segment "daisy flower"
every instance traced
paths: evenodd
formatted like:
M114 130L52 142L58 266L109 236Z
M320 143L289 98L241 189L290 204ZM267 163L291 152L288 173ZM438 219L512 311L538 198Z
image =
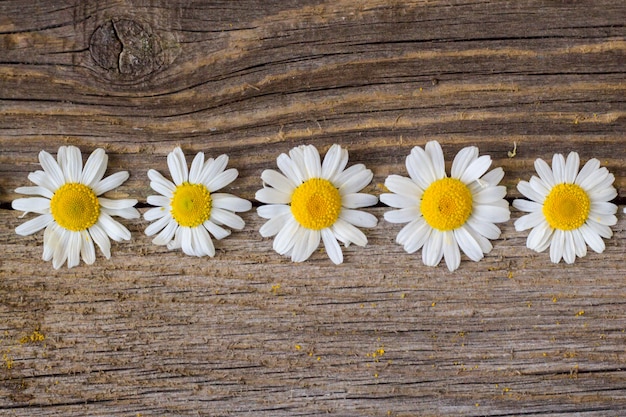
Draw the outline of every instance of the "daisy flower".
M148 196L147 202L155 207L143 213L146 221L154 221L145 230L145 234L149 236L157 234L152 242L157 245L166 245L169 250L182 248L184 253L191 256L215 256L215 250L210 234L219 240L229 236L231 231L223 226L238 230L242 230L246 223L234 212L244 212L251 209L251 203L247 200L225 193L215 193L232 182L238 177L238 171L233 168L225 170L228 162L228 155L221 155L215 159L211 158L205 161L203 152L198 153L193 160L189 171L185 157L180 147L176 147L167 157L167 162L173 182L165 178L158 172L152 169L148 171L151 188L160 194Z
M353 243L359 246L366 246L367 238L357 227L374 227L377 223L376 216L356 209L377 204L376 196L358 192L371 182L374 174L361 163L345 169L348 162L348 151L335 144L328 151L322 163L318 150L312 145L300 146L290 150L289 155L281 154L277 159L277 164L282 174L274 170L264 170L261 176L265 186L254 195L257 200L268 205L260 206L257 211L260 217L269 219L260 229L260 234L264 237L276 236L273 243L274 250L281 255L290 255L293 262L301 262L307 260L323 240L327 254L333 263L340 265L343 261L343 253L337 241L343 242L346 247Z
M131 236L129 230L110 217L117 216L127 219L139 218L139 212L133 207L138 201L134 199L113 200L99 196L116 188L129 178L127 171L118 172L102 179L107 167L108 157L103 149L95 149L83 167L81 151L75 146L61 146L58 151L56 160L48 153L42 150L39 154L39 160L43 169L29 174L27 178L37 186L20 187L15 190L19 194L34 195L39 197L19 198L12 202L13 209L40 214L37 218L27 221L16 228L16 233L23 236L30 235L45 228L43 240L43 260L48 261L52 260L54 269L58 269L67 261L68 268L79 265L80 256L87 265L95 262L94 241L106 258L110 258L110 238L116 241L129 240Z
M532 176L529 182L519 181L517 188L522 194L531 200L516 199L512 205L519 210L529 213L516 220L515 227L517 231L532 229L527 239L527 247L540 253L550 247L550 258L553 263L557 263L563 258L568 265L574 262L576 256L585 257L588 247L599 253L604 252L605 246L602 238L611 238L612 232L609 226L615 225L617 221L616 215L617 206L608 202L617 196L616 190L612 185L615 177L604 167L600 168L600 161L594 158L589 160L579 172L579 154L571 151L566 160L562 154L554 154L551 168L543 159L537 159L534 164L539 177Z
M437 266L443 257L449 270L454 272L460 265L460 248L472 261L478 261L493 248L488 239L497 239L502 231L494 224L508 221L510 214L508 202L504 198L507 188L498 185L505 174L500 167L486 173L492 163L489 156L479 156L478 148L473 146L464 148L455 156L451 169L451 177L446 176L443 150L437 141L429 141L424 148L415 146L405 161L410 178L390 174L384 184L392 193L382 194L380 198L383 203L398 209L386 212L384 216L387 221L393 223L407 223L398 234L396 240L410 254L422 248L422 261L429 266Z

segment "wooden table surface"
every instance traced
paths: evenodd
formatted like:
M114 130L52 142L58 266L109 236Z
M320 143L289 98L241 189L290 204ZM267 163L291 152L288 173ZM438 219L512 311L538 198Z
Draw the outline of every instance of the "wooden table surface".
M622 0L467 1L156 0L0 1L0 412L4 416L521 416L626 416L626 215L622 213L626 198L626 5ZM521 214L515 208L492 252L477 264L464 257L458 271L423 266L420 254L408 255L393 241L401 226L383 221L384 205L367 210L379 217L378 227L366 231L369 246L346 248L344 265L334 266L321 248L306 263L294 264L275 253L258 231L263 222L253 210L243 215L247 227L216 243L216 258L193 258L152 245L143 219L122 221L132 231L132 241L114 244L110 261L98 253L95 265L56 270L41 259L43 234L19 237L13 229L26 220L10 208L17 187L28 185L27 174L39 168L37 153L42 149L55 154L60 145L74 144L86 154L101 146L109 153L109 172L128 170L131 178L111 196L137 198L141 213L147 210L149 167L167 174L166 154L179 144L189 157L201 150L214 157L225 152L241 174L228 190L253 201L263 169L274 168L277 155L301 144L314 144L324 151L335 142L349 149L351 163L365 163L375 174L366 191L378 195L390 173L405 175L404 159L413 146L435 139L441 143L449 161L462 146L476 145L504 169L509 202L520 195L515 185L533 174L533 160L576 150L584 161L596 156L615 176L620 212L604 254L592 252L572 265L551 264L548 253L535 253L525 247L527 232L516 232L512 224Z

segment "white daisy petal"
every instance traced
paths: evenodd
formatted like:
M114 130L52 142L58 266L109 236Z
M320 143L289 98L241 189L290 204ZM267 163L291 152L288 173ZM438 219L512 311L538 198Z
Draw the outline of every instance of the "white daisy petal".
M546 195L541 194L532 187L529 182L525 181L520 181L517 186L518 190L526 197L533 201L540 203L544 203Z
M210 257L215 257L215 248L211 238L206 228L204 227L197 227L192 230L192 236L194 239L194 244L196 247L196 251L199 252L199 256L203 256L206 255Z
M81 257L85 263L85 264L90 265L94 263L96 258L94 244L92 239L90 235L87 231L84 230L80 232L81 244L81 248L80 253Z
M193 246L192 239L192 229L187 227L179 227L181 237L180 240L182 249L184 254L191 256L198 256Z
M235 212L244 212L249 211L252 207L251 202L247 200L238 197L231 194L223 193L216 193L211 195L212 199L213 207L228 210Z
M493 186L482 189L473 195L473 200L475 204L487 204L496 202L496 201L504 199L506 195L506 187L502 186Z
M378 202L378 198L374 195L363 193L350 193L342 196L342 204L344 207L353 209L358 208L368 207L374 205Z
M55 190L60 187L65 183L65 179L61 168L51 155L45 151L42 150L39 154L39 160L42 167L44 171L48 176L48 178L53 187L52 190Z
M110 250L111 246L110 241L105 231L98 222L88 229L89 233L105 257L105 258L109 259L111 256Z
M272 204L289 204L291 201L291 195L284 193L273 188L266 187L259 190L255 193L255 199L263 203Z
M588 189L582 185L585 182L591 180L593 175L602 175L602 172L608 174L608 170L604 167L604 171L600 168L600 162L597 158L592 158L585 164L578 174L576 178L575 183L585 189Z
M189 172L188 179L190 183L199 183L201 179L201 175L204 164L204 152L198 152L194 158L190 167Z
M480 246L476 240L468 230L464 227L461 227L454 230L454 237L458 243L461 249L470 259L474 261L478 261L483 258L483 252Z
M335 176L342 172L347 164L349 159L347 150L341 148L341 146L334 144L327 152L325 156L323 161L322 166L321 178L327 179L333 182Z
M514 224L517 231L521 231L533 228L544 222L545 222L545 217L541 211L534 211L529 214L523 216L517 219Z
M410 222L415 219L421 216L421 213L418 207L408 207L397 210L391 210L384 213L385 220L391 223L405 223Z
M534 212L541 211L543 206L541 204L534 201L530 201L521 199L517 199L513 201L513 207L514 207L518 210L526 212Z
M268 185L277 190L283 193L291 195L297 186L289 179L282 174L274 170L269 169L263 171L261 175L262 180Z
M152 195L147 197L147 202L152 205L165 208L169 208L170 203L171 201L171 197L166 197L162 195Z
M587 252L587 247L584 238L580 229L575 229L571 231L576 256L583 258L582 257L586 256Z
M98 197L99 202L102 207L110 209L116 209L116 210L134 207L137 203L137 200L133 199L123 199L115 200L102 197Z
M80 150L76 147L72 146L67 146L65 155L67 161L60 166L63 170L67 182L71 182L76 183L81 181L82 177L82 158ZM72 260L76 260L73 257ZM78 266L78 260L76 264Z
M609 226L614 226L617 222L617 216L610 214L604 214L596 212L592 209L589 215L588 222L594 222L602 225Z
M543 159L537 158L534 163L535 168L539 176L546 185L551 188L557 184L554 178L553 172L547 163Z
M165 244L168 250L172 250L181 249L182 245L181 243L182 229L182 228L177 226L172 230L174 230L173 237L174 238L170 237L168 243ZM164 234L166 232L165 230L160 233ZM164 238L161 240L165 240L165 236ZM153 242L154 244L154 239Z
M485 222L500 223L508 221L510 217L510 211L506 208L493 205L476 205L473 210L472 216L476 219Z
M552 168L554 179L556 183L565 183L565 159L562 154L554 154L552 162Z
M488 239L497 239L500 237L501 231L498 226L492 223L480 221L471 216L467 221L466 225L462 226L463 227L467 226L469 231L476 232L472 234L474 236L478 234Z
M37 232L43 229L53 222L53 218L51 214L44 214L37 217L19 225L15 230L16 234L23 236L27 236Z
M601 224L597 222L592 219L588 219L585 225L601 237L608 239L612 237L613 233L609 225Z
M78 232L70 232L68 241L67 250L67 267L71 268L78 265L80 261L81 243L81 234Z
M162 207L155 207L146 211L143 216L145 220L151 222L155 220L160 219L167 215L168 213L169 212Z
M565 249L565 232L561 230L556 229L553 234L551 239L550 248L550 258L553 263L558 263L564 255Z
M27 198L20 198L13 200L11 205L14 210L22 211L26 213L31 212L42 214L46 214L50 213L50 200L46 198L40 197L31 197Z
M343 242L347 246L351 243L364 247L367 243L367 239L365 235L358 229L354 226L343 219L339 218L331 228L337 238Z
M228 155L223 154L214 159L212 158L207 159L204 164L202 171L199 176L199 180L198 183L207 184L211 179L215 177L221 173L225 170L229 160Z
M304 159L304 150L305 146L304 145L294 148L289 151L289 156L292 161L294 169L296 169L302 173L303 180L310 179L307 172Z
M46 227L44 231L43 246L43 251L42 258L44 261L48 261L52 260L54 252L56 248L60 241L58 237L61 228L54 222L50 222Z
M231 234L231 231L220 226L209 220L208 220L203 223L205 229L212 234L215 238L215 239L219 240L223 239ZM209 255L212 256L214 255Z
M550 245L550 241L552 237L554 230L550 227L548 223L544 221L539 225L533 228L530 232L527 239L527 247L538 252L542 252Z
M451 169L451 177L460 179L463 174L474 160L478 158L479 151L477 147L473 146L462 148L459 152L458 152L453 161Z
M273 243L273 248L278 254L283 255L290 251L294 246L297 239L302 238L301 233L301 227L293 217L287 217L286 221L281 229L276 236Z
M615 188L611 186L607 187L597 186L588 192L589 198L593 201L609 201L613 199L617 196L617 192ZM611 185L613 183L613 179L609 177Z
M288 213L283 214L279 215L273 217L268 221L259 229L259 233L260 233L262 237L269 237L274 236L280 232L288 219L293 217Z
M105 149L98 148L93 151L85 164L81 174L81 178L79 182L93 189L96 184L102 179L106 170L108 162L108 156L104 150Z
M430 236L430 237L425 243L422 250L422 259L424 264L428 266L437 266L441 260L444 254L443 249L443 240L444 234L436 231L433 231Z
M220 224L223 224L233 229L240 230L245 226L245 222L237 215L228 210L217 208L212 208L210 221L211 220Z
M490 185L496 186L500 183L504 176L504 170L500 167L498 167L488 172L479 179L483 181Z
M93 186L93 192L98 196L114 189L118 187L126 181L129 177L128 172L124 171L120 171L109 176L100 181L94 188Z
M173 183L164 177L158 172L152 169L148 170L148 176L151 181L150 185L152 189L156 191L162 195L170 199L176 187Z
M420 188L425 190L430 184L438 179L431 160L422 148L415 146L409 155L406 159L406 167L410 177Z
M307 172L308 178L321 178L321 162L319 152L314 146L310 145L303 148L304 165Z
M58 269L64 264L67 259L68 255L69 242L71 234L74 233L62 228L61 228L57 236L59 240L58 245L54 250L52 260L54 269Z
M591 227L587 224L583 224L579 229L585 241L589 247L593 250L598 253L602 253L605 249L605 244L600 235Z
M319 246L320 238L320 232L316 230L306 229L302 229L301 236L297 239L293 248L291 252L291 258L292 262L302 262L308 259L315 249Z
M150 236L160 230L155 238L153 238L152 243L156 245L168 245L174 236L177 231L181 229L175 221L168 216L167 216L159 222L159 226L154 226L153 230L148 231L148 227L145 231L146 235ZM157 223L158 222L154 222L149 227Z
M51 178L52 177L43 171L39 170L34 172L29 173L28 178L30 181L39 186L46 189L49 193L53 195L54 193L59 187L55 185Z
M321 235L324 245L326 251L329 257L333 263L337 265L343 263L343 254L338 242L330 229L326 228L321 230Z
M291 209L290 206L281 204L270 204L266 205L262 205L257 208L257 214L261 217L266 219L270 219L278 216L291 213Z
M107 213L101 212L100 216L96 224L99 224L111 239L116 240L114 241L130 240L131 236L130 231L125 227L118 222L112 219Z
M426 143L424 150L429 159L432 164L433 173L435 178L438 179L445 177L445 164L444 157L442 149L440 145L437 141L430 141Z
M414 181L409 178L404 177L397 175L391 175L386 178L384 185L387 189L393 193L402 194L412 195L419 199L423 195L424 189L420 188Z
M304 181L304 175L301 170L300 167L295 164L294 163L289 156L285 154L281 154L277 159L277 165L280 170L286 177L292 181L295 188Z
M111 216L115 216L120 217L126 219L135 219L140 217L140 213L133 207L129 207L118 209L111 209L102 207L101 210Z
M563 257L564 261L568 264L573 264L575 260L575 249L572 232L570 231L563 232L564 236L564 248ZM566 164L566 172L567 170L567 162Z
M578 153L574 152L570 152L566 160L564 170L564 181L562 182L569 183L575 183L578 172L580 161ZM566 262L568 263L574 263L573 262Z
M445 261L448 270L452 272L458 268L460 264L460 250L454 235L452 231L447 231L443 233L443 249Z
M47 199L51 199L53 195L53 192L46 188L41 186L29 186L27 187L19 187L15 189L16 193L28 195L34 195L46 197Z
M377 225L377 218L373 215L364 211L348 209L342 209L339 218L344 220L358 227L372 228Z
M180 185L184 182L188 180L188 173L186 160L181 148L177 146L172 152L168 154L167 158L167 162L173 181L175 185Z
M208 190L212 193L221 189L233 182L237 178L238 174L238 170L231 168L219 174L205 183Z
M607 179L609 175L609 171L604 167L602 167L592 172L585 178L580 178L580 174L577 178L577 184L582 188L587 191L593 190L600 184ZM586 163L585 167L588 165Z
M396 238L396 242L404 247L404 249L408 254L413 253L422 248L425 243L430 237L432 233L438 233L433 229L421 218L418 218L413 220L401 229Z
M339 175L333 184L341 190L343 190L342 194L354 193L359 191L371 182L373 175L371 171L366 169L363 164L357 164L348 168ZM358 186L362 184L359 188Z
M483 155L472 161L463 173L459 179L464 183L468 184L475 181L486 173L489 168L491 164L491 158L487 155Z
M391 207L398 208L415 208L420 206L420 200L412 195L400 194L393 194L385 193L380 195L380 201L387 205Z

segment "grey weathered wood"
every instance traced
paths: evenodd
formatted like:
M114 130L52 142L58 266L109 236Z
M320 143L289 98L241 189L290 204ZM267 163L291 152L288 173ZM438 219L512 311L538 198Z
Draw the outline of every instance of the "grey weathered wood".
M371 209L381 223L367 232L369 246L345 248L345 264L332 266L322 249L304 264L293 264L271 251L271 241L257 234L262 221L254 211L243 214L247 228L217 243L215 259L196 259L152 245L144 234L145 220L123 221L133 232L133 241L113 245L111 261L99 256L94 265L56 271L41 259L43 234L20 238L12 230L24 220L9 207L16 187L28 184L27 173L39 168L36 155L42 148L54 154L61 144L75 144L86 153L103 146L110 155L109 171L129 170L131 177L113 196L139 198L142 213L150 191L145 171L153 167L167 174L165 155L179 144L190 157L199 150L213 156L227 152L241 176L228 190L252 201L263 169L275 167L275 156L299 144L312 143L324 150L334 142L349 148L352 163L364 163L376 174L367 191L380 195L387 174L405 174L404 159L412 147L437 138L450 160L462 146L477 145L505 170L510 199L520 196L514 185L533 174L533 159L576 150L583 161L595 156L615 174L621 211L626 193L626 4L614 1L461 2L368 0L359 2L215 1L10 1L0 2L0 370L0 412L12 416L292 415L487 416L540 415L617 416L626 409L625 216L622 212L604 254L591 253L571 266L550 264L548 253L537 254L525 248L526 234L514 231L515 210L491 253L479 264L464 259L458 272L422 266L419 255L408 255L393 241L400 227L383 221L384 206Z

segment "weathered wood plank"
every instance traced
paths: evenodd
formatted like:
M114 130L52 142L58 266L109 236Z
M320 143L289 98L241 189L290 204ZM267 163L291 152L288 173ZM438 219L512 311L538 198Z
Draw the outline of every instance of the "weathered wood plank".
M515 210L490 254L478 264L465 259L457 272L423 266L418 255L408 255L393 241L400 227L383 221L384 206L371 209L381 222L368 232L369 246L345 249L346 264L332 266L322 249L304 264L293 264L271 251L271 241L257 234L262 222L254 211L243 214L247 228L218 243L215 259L194 259L153 246L143 234L147 221L126 221L134 240L114 245L111 261L99 257L94 265L56 271L41 259L41 234L22 238L12 232L24 219L8 207L30 171L38 169L37 154L42 148L54 154L61 144L75 144L86 153L103 146L110 155L109 171L128 170L132 176L114 195L140 199L142 213L150 191L146 174L150 167L167 173L165 156L178 144L188 153L228 154L241 175L229 190L252 201L263 169L275 167L275 156L299 144L312 143L323 149L337 142L349 149L352 163L364 163L376 174L367 191L379 194L386 175L405 172L403 160L413 146L439 139L449 160L462 146L477 145L504 169L510 199L520 196L514 185L532 175L534 158L577 150L583 161L595 156L615 174L620 210L626 202L626 5L612 1L443 2L439 1L263 1L0 1L0 322L0 412L13 416L285 415L482 416L545 415L616 416L626 407L625 218L622 213L604 254L591 253L571 266L550 264L549 256L525 249L525 234L514 231ZM517 155L508 157L516 142Z

